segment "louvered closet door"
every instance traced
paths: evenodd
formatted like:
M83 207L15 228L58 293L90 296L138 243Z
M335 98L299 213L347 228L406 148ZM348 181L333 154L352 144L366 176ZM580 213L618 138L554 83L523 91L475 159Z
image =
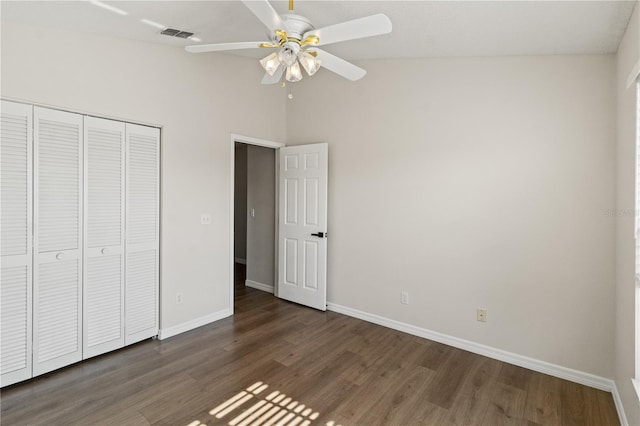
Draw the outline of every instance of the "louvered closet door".
M82 359L82 177L83 173L82 164L83 119L81 115L34 107L34 261L33 372L35 376L75 362Z
M127 166L126 179L126 251L125 274L125 344L130 344L157 335L158 331L159 267L158 261L159 251L159 167L160 154L159 145L160 131L156 128L126 124L126 162Z
M124 176L124 149L125 123L90 117L84 117L84 161L85 177L84 200L85 218L84 251L84 266L83 355L84 359L122 347L124 343Z
M31 355L32 333L32 208L32 106L2 101L0 108L0 273L1 298L0 329L0 386L6 386L32 377L32 359Z

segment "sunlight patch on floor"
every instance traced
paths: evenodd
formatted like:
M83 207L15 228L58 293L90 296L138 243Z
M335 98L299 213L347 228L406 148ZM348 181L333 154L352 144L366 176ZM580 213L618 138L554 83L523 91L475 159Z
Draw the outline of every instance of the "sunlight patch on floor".
M238 409L244 410L229 420L228 425L233 426L311 426L315 420L319 417L319 413L307 406L277 390L273 391L266 396L258 396L270 386L262 382L257 382L210 410L209 414L216 419L222 419ZM199 420L195 420L186 426L207 426ZM241 408L252 399L257 401L247 408ZM333 421L329 421L324 426L341 426Z

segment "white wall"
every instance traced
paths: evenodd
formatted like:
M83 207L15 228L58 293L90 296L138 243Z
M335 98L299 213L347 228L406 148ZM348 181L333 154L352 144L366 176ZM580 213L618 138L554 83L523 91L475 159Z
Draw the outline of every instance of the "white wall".
M247 181L247 266L246 279L269 286L274 286L275 238L275 149L249 145L247 167L248 174ZM255 217L251 217L251 209L255 209Z
M231 155L230 132L280 141L285 136L284 103L280 88L260 86L261 70L255 60L216 54L193 55L178 48L105 37L37 28L3 22L1 30L2 96L135 121L162 125L161 325L163 329L229 309L230 255L230 161ZM200 225L200 213L212 213L213 223L208 226ZM183 292L184 303L175 305L175 292Z
M247 144L235 143L234 190L234 253L235 259L242 260L246 260L247 228Z
M627 88L625 83L632 68L640 58L640 8L636 2L635 11L618 51L617 60L617 121L618 129L617 152L617 211L621 215L616 215L617 235L617 275L615 323L615 379L629 424L640 425L640 405L629 378L635 377L635 309L634 305L635 295L635 267L634 216L627 213L635 210L635 196L634 191L635 175L636 133L636 94L635 87Z
M287 103L287 138L289 143L329 142L329 250L328 301L544 361L611 378L614 339L615 221L605 213L615 207L615 56L582 56L427 59L358 62L369 74L354 84L324 70L294 87L294 99ZM476 322L477 307L488 309L488 323ZM400 305L400 290L409 291L411 304Z

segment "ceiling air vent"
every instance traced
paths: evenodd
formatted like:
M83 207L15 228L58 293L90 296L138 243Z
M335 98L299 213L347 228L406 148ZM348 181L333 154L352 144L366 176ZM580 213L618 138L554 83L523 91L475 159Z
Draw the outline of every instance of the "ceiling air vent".
M183 31L171 28L167 28L163 30L162 29L161 34L173 37L176 37L185 39L191 37L194 33L186 31Z

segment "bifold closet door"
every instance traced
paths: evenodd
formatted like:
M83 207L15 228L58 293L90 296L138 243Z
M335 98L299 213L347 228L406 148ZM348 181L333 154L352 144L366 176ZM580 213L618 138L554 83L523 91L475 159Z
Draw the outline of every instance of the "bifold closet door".
M34 107L34 262L33 309L33 376L38 375L81 360L82 356L82 204L82 180L83 176L82 159L83 119L82 115Z
M89 358L122 347L124 343L124 170L124 156L125 124L121 122L91 117L84 117L84 168L85 172L84 207L85 211L84 246L84 269L83 292L84 299L83 322L83 359Z
M157 335L158 331L159 271L159 189L160 129L126 123L126 215L125 306L125 344L130 344Z
M0 333L0 359L1 367L0 386L6 386L32 377L32 359L31 355L32 335L32 171L32 106L2 101L0 108L0 232L1 236L0 249L0 293L1 298Z

